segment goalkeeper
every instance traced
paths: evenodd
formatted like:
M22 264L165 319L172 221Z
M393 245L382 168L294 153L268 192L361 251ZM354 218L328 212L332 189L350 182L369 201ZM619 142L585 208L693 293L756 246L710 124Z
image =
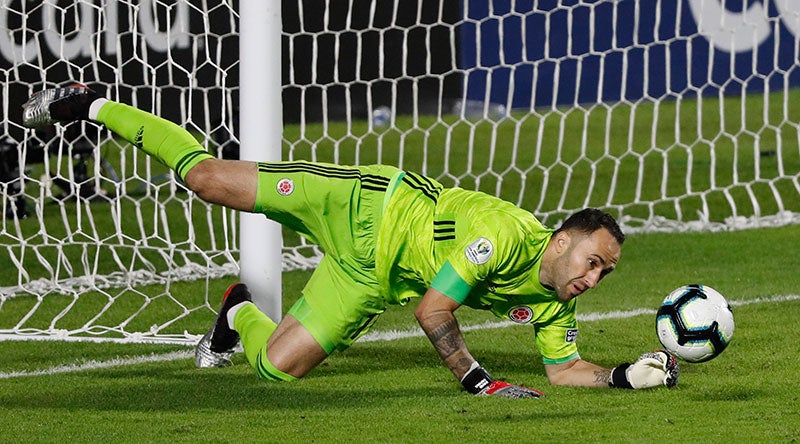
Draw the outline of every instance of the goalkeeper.
M206 152L187 131L168 121L132 107L104 99L82 84L38 92L23 107L23 123L29 128L84 119L98 122L173 169L186 186L203 200L237 210L258 213L293 229L324 249L325 255L296 302L277 325L254 305L244 282L229 287L214 324L195 349L198 367L225 366L240 339L247 358L261 378L284 381L303 377L336 350L344 350L364 334L389 304L405 304L412 298L422 297L414 315L448 368L469 393L513 397L542 397L542 392L493 379L471 354L461 334L454 312L462 305L492 312L499 317L533 326L535 340L551 385L640 388L677 384L678 365L674 357L661 350L641 355L636 362L607 369L582 359L577 350L576 298L615 269L625 237L613 217L597 209L586 209L571 215L557 231L543 226L531 213L489 195L457 188L446 188L430 178L389 166L344 166L306 162L254 162L218 159Z

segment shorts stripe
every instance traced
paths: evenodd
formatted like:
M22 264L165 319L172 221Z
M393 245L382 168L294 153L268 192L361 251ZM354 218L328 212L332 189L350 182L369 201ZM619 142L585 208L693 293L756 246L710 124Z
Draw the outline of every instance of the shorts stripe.
M302 163L259 163L258 168L260 172L273 173L307 173L329 178L359 180L362 188L375 191L386 191L391 179L387 177L371 174L364 174L357 168L352 168L336 166Z
M412 172L406 172L403 178L403 182L407 184L411 187L421 192L426 196L435 202L437 202L441 187L437 186L428 178Z

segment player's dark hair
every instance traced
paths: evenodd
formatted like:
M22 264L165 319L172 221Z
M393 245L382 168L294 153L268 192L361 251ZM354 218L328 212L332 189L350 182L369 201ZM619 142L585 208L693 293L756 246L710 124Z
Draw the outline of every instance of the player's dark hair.
M587 208L575 213L566 219L558 229L552 234L554 235L562 231L576 231L589 235L602 228L606 228L616 240L620 246L624 243L625 236L615 219L609 214L601 210L593 208Z

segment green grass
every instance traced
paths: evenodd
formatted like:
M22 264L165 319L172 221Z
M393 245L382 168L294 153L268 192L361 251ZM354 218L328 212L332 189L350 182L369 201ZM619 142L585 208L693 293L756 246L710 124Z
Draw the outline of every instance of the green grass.
M37 376L14 377L0 381L0 425L3 442L459 442L651 442L655 439L682 442L794 442L800 434L800 403L795 389L800 380L800 358L792 344L791 328L800 309L800 300L746 304L735 307L736 329L733 342L721 356L704 364L683 364L678 388L635 391L549 386L529 328L522 326L468 332L464 335L473 354L497 377L539 388L548 396L540 400L514 400L473 397L464 393L424 337L358 344L333 356L301 381L290 383L261 383L239 353L235 367L203 371L194 369L191 359ZM800 227L789 227L721 233L633 234L625 244L619 268L596 289L579 297L579 314L656 307L668 290L686 283L701 282L714 286L736 302L781 295L797 295L800 279L793 270L800 269L800 260L793 251ZM0 341L0 373L43 370L57 366L181 350L179 346L164 346ZM581 323L580 348L583 358L611 367L658 346L651 315ZM414 328L413 307L393 307L376 323L375 330ZM291 304L307 277L307 271L284 274L285 304ZM492 318L474 310L462 309L456 313L462 325L476 324ZM207 326L214 315L210 311L203 316Z

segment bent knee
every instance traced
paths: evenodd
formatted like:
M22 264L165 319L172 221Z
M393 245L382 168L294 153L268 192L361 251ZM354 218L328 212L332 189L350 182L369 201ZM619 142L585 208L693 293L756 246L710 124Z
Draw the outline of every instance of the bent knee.
M184 182L187 187L201 198L205 200L205 196L210 194L216 179L218 167L217 165L218 159L206 159L198 164L186 173Z
M256 360L256 372L259 378L261 379L273 381L293 381L303 376L304 375L294 376L279 369L270 361L264 348Z

